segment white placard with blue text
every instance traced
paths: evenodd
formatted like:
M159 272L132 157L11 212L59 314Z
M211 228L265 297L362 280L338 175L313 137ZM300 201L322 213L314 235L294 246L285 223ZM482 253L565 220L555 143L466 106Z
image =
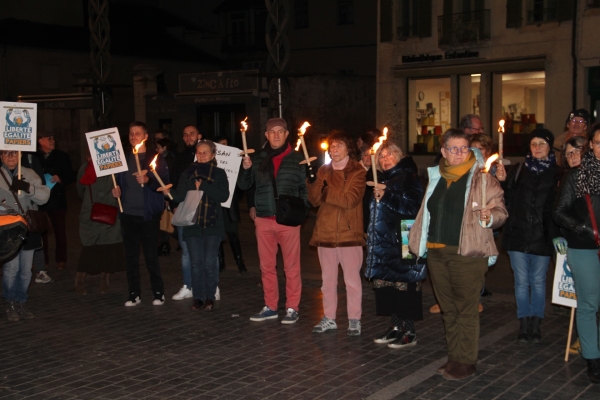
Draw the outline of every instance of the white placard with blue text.
M128 171L128 167L125 153L124 153L118 130L116 127L107 129L85 133L91 157L97 177L105 176L122 172Z
M552 294L552 303L569 307L577 308L577 299L571 270L568 264L566 255L557 254L556 255L556 263Z
M37 104L33 103L9 102L0 102L0 127L0 131L2 136L0 142L0 150L29 151L36 152L37 138Z
M235 190L240 167L243 158L239 156L240 152L238 148L215 143L217 151L216 156L218 167L224 169L227 175L229 186L229 197L225 203L221 203L222 207L229 208L231 204L233 195Z

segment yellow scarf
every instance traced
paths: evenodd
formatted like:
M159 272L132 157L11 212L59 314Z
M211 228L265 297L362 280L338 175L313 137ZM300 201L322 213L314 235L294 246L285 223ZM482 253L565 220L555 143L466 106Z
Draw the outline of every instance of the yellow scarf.
M460 164L452 166L448 165L448 162L446 158L442 158L439 163L440 173L442 177L446 180L448 188L450 184L457 181L469 171L476 161L473 151L469 151L466 160Z

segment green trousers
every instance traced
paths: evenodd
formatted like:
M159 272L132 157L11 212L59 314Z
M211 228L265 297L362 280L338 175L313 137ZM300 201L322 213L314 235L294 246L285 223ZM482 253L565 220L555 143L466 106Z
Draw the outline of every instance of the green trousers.
M457 255L458 246L447 246L439 249L428 249L427 264L435 295L440 306L445 328L448 351L448 360L473 365L477 364L480 326L478 306L488 262L487 258L476 258Z

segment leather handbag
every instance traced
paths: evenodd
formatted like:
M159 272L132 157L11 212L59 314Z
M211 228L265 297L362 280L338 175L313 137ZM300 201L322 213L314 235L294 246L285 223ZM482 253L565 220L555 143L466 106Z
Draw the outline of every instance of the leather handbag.
M166 208L163 212L161 216L160 225L160 230L169 233L173 233L174 231L174 226L172 225L173 213L170 209L171 208Z
M25 211L22 206L20 202L16 193L12 191L12 193L19 208L21 213L25 219L28 227L28 231L34 233L42 233L46 232L50 229L50 225L47 213L46 212L32 209ZM0 169L2 176L8 187L11 187L3 171Z
M276 222L281 225L290 226L299 226L305 221L307 214L307 209L305 203L300 197L285 195L278 195L274 177L272 181L276 207Z
M595 239L596 244L599 249L598 252L598 256L600 262L600 241L598 229L596 220L591 201L591 197L590 194L586 194L585 196L588 209Z
M108 225L114 225L118 214L118 209L117 207L101 203L94 203L92 196L91 185L89 185L90 196L90 200L92 205L90 216L91 221Z

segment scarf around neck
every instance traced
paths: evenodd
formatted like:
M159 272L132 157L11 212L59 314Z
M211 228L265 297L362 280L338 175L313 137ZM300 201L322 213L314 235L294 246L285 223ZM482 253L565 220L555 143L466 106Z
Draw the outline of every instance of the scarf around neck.
M331 165L332 163L333 170L342 170L345 168L349 161L349 157L348 154L345 158L338 162L336 162L332 160Z
M576 187L576 196L579 198L587 194L594 195L600 194L600 161L594 155L591 149L583 155L577 174Z
M447 185L450 186L450 184L457 181L469 171L476 161L473 151L469 151L468 155L466 160L461 163L457 165L451 166L447 164L447 159L443 157L440 161L439 166L441 176L447 181Z
M203 228L212 227L217 225L217 216L216 203L210 200L206 194L204 193L198 206L198 210L196 224L202 226ZM214 182L214 174L217 167L217 161L213 158L211 161L204 163L195 162L190 165L184 174L187 174L189 180L195 181L198 178L211 184Z
M287 150L290 146L287 140L282 146L277 149L273 149L268 141L267 141L263 149L267 154L263 160L258 168L258 172L266 176L270 182L274 175L274 168L272 160L276 156L281 154Z
M556 164L556 159L553 151L550 151L546 159L538 159L533 157L530 151L527 155L525 161L525 167L530 171L536 173L541 173L545 171L552 166Z

